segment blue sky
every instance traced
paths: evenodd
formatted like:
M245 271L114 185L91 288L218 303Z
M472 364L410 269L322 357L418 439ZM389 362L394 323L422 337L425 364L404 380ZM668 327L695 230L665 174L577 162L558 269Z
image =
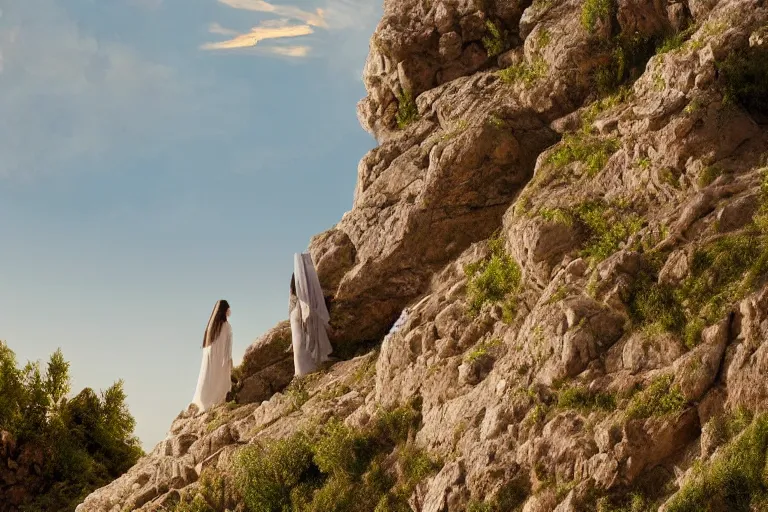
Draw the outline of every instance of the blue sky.
M287 315L287 292L294 252L305 250L311 236L332 226L351 205L358 161L375 143L358 125L354 106L365 93L360 77L373 30L381 15L380 0L296 0L288 4L257 0L0 0L0 334L22 361L44 359L59 346L71 364L75 391L87 386L102 390L123 377L140 438L148 449L163 438L172 420L191 401L200 365L202 335L214 301L224 297L232 304L236 364L251 341Z

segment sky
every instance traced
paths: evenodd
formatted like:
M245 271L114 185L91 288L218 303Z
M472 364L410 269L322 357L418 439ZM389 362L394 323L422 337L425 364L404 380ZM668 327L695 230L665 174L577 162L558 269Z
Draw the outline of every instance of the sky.
M352 205L358 160L376 144L357 122L355 105L365 94L361 75L371 35L381 15L381 0L292 0L288 3L247 0L0 0L0 334L21 361L45 360L59 347L70 364L75 393L85 387L102 390L123 378L137 433L147 451L164 438L173 419L188 405L194 393L201 362L201 342L210 312L218 298L231 302L235 365L239 363L247 346L286 315L293 253L306 250L311 236L332 227Z

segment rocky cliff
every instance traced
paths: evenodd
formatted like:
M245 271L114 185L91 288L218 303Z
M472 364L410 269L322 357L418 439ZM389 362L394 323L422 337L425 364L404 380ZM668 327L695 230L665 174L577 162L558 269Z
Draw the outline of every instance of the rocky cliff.
M290 504L306 485L310 510L402 510L391 503L416 511L765 510L768 486L763 473L768 445L768 380L768 172L768 4L755 0L385 0L384 16L372 39L364 76L368 95L359 105L359 119L381 144L361 160L353 207L334 228L313 238L311 252L330 302L336 362L312 377L293 382L289 325L280 324L250 346L240 370L236 401L199 417L185 410L172 424L169 436L123 477L88 497L79 512L174 509L180 500L203 495L205 510L256 508L253 493L210 495L200 475L225 481L237 474L238 454L253 446L268 447L313 429L358 432L370 443L386 415L407 407L415 416L405 435L375 445L382 467L369 461L344 477L363 487L377 470L392 476L378 503L342 505L342 491L333 505L316 505L338 474L313 447L315 476L291 482ZM422 453L423 471L409 472L404 446ZM407 323L393 336L383 337L405 306L410 308Z

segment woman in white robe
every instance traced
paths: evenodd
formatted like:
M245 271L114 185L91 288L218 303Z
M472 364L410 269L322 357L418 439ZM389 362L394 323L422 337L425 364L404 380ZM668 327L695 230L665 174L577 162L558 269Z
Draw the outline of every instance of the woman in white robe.
M232 353L233 334L228 318L231 312L228 302L223 299L216 303L210 318L205 332L203 344L203 355L197 387L192 403L196 405L200 412L204 412L225 401L227 393L231 390L231 373L233 368Z
M327 361L332 350L327 333L330 318L325 302L321 286L310 255L305 253L294 255L294 273L292 277L290 290L289 313L292 335L292 344L296 377L300 377L315 371L321 363Z

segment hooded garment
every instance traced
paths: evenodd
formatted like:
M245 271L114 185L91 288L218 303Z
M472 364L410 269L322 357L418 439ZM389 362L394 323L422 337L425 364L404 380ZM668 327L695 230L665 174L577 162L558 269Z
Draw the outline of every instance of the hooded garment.
M327 361L332 350L327 333L330 318L326 305L322 289L310 253L294 254L294 273L296 293L296 297L291 299L290 316L295 372L295 376L302 376L315 371L322 362Z

